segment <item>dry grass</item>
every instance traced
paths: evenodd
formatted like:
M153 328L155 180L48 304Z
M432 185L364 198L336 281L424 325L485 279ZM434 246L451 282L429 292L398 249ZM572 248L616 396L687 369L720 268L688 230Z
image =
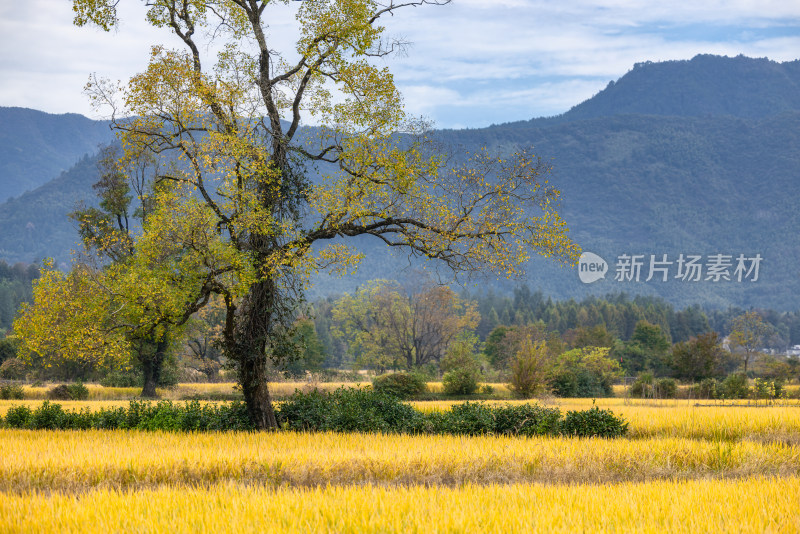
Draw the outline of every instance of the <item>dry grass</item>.
M400 532L404 533L469 532L630 532L642 533L753 532L792 533L800 531L800 515L796 514L800 496L800 478L783 479L760 478L730 481L668 481L598 486L564 486L540 485L480 486L472 484L454 488L428 487L338 487L277 489L231 485L187 489L164 488L137 492L93 491L85 495L7 495L0 499L0 526L4 532L238 532Z
M314 433L175 433L124 431L33 431L0 429L0 491L15 492L35 490L76 491L98 488L148 488L164 485L205 485L228 482L299 486L365 484L387 484L458 485L468 483L601 483L676 478L723 478L762 475L800 475L800 447L775 443L735 442L725 443L671 438L632 440L606 440L602 439L473 437Z

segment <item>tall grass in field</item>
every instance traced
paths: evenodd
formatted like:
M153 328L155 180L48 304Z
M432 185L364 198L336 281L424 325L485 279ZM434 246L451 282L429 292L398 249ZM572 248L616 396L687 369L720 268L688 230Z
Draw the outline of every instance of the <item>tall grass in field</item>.
M127 431L36 431L0 429L0 491L13 492L32 490L72 491L96 488L147 488L162 485L202 485L231 482L277 485L410 484L443 485L534 482L565 483L636 481L667 478L721 478L760 475L800 475L800 447L776 443L736 442L714 442L672 438L629 440L546 438L470 437L278 432L274 433L174 433Z
M200 532L305 532L309 533L376 532L420 533L439 532L627 532L646 533L751 532L794 533L800 531L800 516L796 511L800 496L800 478L781 479L761 478L730 481L667 481L599 486L505 485L478 486L471 484L454 488L428 487L388 487L372 486L277 489L231 485L186 489L163 488L132 493L102 490L80 495L43 494L9 495L0 500L0 523L6 532Z

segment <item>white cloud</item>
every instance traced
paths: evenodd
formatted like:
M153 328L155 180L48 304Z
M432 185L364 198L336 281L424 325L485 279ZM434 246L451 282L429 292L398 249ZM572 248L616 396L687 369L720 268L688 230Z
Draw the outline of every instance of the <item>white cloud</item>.
M548 0L455 0L448 6L407 9L383 21L389 34L404 37L413 43L408 56L388 60L412 113L430 115L442 126L461 124L475 126L508 120L509 113L527 113L519 119L565 111L629 70L635 62L690 58L699 53L742 54L786 61L800 56L800 37L790 30L800 27L800 3L795 0L675 0L666 3L649 0L571 0L565 3ZM91 72L123 81L144 67L150 43L170 41L167 32L151 29L142 19L143 8L139 2L122 3L122 24L118 32L107 34L95 29L72 27L69 1L27 0L0 3L0 105L20 105L50 111L92 113L81 90ZM290 2L270 24L274 49L290 48L294 22L290 11L298 5ZM485 114L497 109L497 119Z

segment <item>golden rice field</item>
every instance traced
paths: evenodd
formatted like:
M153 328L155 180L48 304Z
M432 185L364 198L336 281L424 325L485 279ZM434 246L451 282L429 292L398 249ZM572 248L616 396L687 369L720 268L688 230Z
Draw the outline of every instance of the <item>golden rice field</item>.
M630 421L630 437L613 440L601 439L428 436L316 433L179 433L127 431L35 431L0 429L0 532L265 532L776 532L800 532L800 406L733 403L699 406L689 401L647 401L618 398L595 401ZM99 400L60 402L66 408L125 406L126 400ZM591 407L591 399L547 399L563 411ZM415 402L416 409L447 410L454 402ZM0 401L0 415L13 405L37 406L41 400Z
M800 514L796 513L800 495L800 479L791 477L783 479L763 478L732 480L663 481L596 486L578 485L486 485L468 484L458 487L430 487L338 486L307 488L276 488L225 484L211 488L162 488L140 491L94 490L85 494L53 494L9 495L0 500L0 524L5 532L169 532L174 533L207 532L282 532L329 533L396 532L400 533L619 532L654 533L794 533L800 531Z

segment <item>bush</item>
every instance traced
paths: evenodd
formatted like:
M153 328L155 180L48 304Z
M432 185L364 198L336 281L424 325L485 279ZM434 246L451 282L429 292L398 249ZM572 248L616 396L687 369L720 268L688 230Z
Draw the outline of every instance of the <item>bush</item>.
M431 412L430 417L432 423L430 428L436 433L462 435L478 435L494 433L495 427L495 416L493 408L487 404L466 402L462 404L453 405L449 411Z
M79 381L79 382L72 384L68 385L67 388L71 400L84 400L88 399L89 391L83 383Z
M47 391L46 395L48 399L53 400L71 400L71 397L69 389L67 385L59 385L54 387Z
M88 389L80 382L68 385L59 385L52 388L47 392L47 398L51 400L86 400L89 394Z
M720 397L728 399L739 399L748 398L750 394L750 390L747 377L744 373L732 373L722 382L720 389Z
M353 431L370 432L411 432L419 430L422 415L408 405L404 404L395 396L383 392L357 388L340 388L330 393L314 390L308 393L297 391L280 405L276 415L281 426L293 430L332 431L343 432Z
M391 395L401 399L406 399L420 395L427 391L427 385L425 379L421 375L414 373L397 372L376 377L373 381L373 390Z
M542 342L533 342L529 336L522 343L511 362L511 376L509 388L515 397L524 399L532 397L544 388L545 374L548 357L546 344Z
M472 395L478 390L478 383L480 376L478 370L467 367L455 369L446 373L443 377L443 390L446 395Z
M568 411L561 426L561 430L564 435L579 437L605 437L610 438L623 437L627 432L629 424L620 417L615 416L611 410L602 410L594 405L591 409L583 411Z
M14 399L18 400L24 398L23 390L22 386L16 385L7 385L0 387L0 399L5 400Z
M701 381L698 385L693 388L693 391L698 398L709 399L714 399L718 398L720 386L716 379L712 378L708 378Z
M644 398L654 398L654 378L653 374L649 372L645 372L640 374L630 387L628 392L631 397Z
M11 428L27 428L32 414L32 410L26 406L12 406L7 410L5 421L6 425Z
M667 399L677 398L677 384L675 380L671 378L663 378L657 380L654 385L655 395L656 398Z
M494 407L495 415L495 433L500 434L518 436L551 435L559 432L561 414L559 408L548 408L533 404L521 404L519 405L509 405Z
M570 412L562 422L560 410L530 404L497 406L466 402L446 411L420 412L401 402L394 396L366 389L340 388L332 393L313 391L306 393L298 391L276 409L276 416L281 428L304 431L431 433L466 435L490 434L524 436L567 434L565 435L616 437L624 435L628 425L607 410L593 409L587 412ZM167 401L152 403L132 400L127 408L104 408L92 413L88 408L78 411L64 411L60 405L46 401L34 411L24 406L9 408L4 423L11 428L44 429L130 429L182 431L206 431L253 430L246 405L240 401L224 405L199 404L196 400L179 406Z
M125 429L191 431L210 431L253 430L249 417L244 403L234 402L228 405L202 405L196 401L180 405L174 405L167 400L154 404L132 401L128 408L102 408L95 412L86 409L75 411L66 411L59 405L44 401L40 407L33 411L23 406L9 408L5 420L6 425L13 428L42 429Z
M612 396L613 392L611 383L603 376L588 369L578 369L572 370L563 370L552 377L551 382L551 388L554 394L560 397L579 398L591 398Z

